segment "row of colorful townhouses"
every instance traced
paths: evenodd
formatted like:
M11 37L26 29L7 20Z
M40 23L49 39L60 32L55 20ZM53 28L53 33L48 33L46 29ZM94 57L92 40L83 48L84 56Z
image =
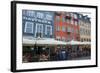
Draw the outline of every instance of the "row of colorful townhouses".
M22 10L22 24L23 28L22 26L23 30L22 28L23 33L23 37L31 37L35 38L39 37L44 38L53 38L57 40L63 41L67 41L65 42L73 40L78 41L89 41L87 42L91 41L91 24L90 17L88 15L84 15L84 13L72 12L67 12L59 11L61 12L55 11L46 11L30 10Z

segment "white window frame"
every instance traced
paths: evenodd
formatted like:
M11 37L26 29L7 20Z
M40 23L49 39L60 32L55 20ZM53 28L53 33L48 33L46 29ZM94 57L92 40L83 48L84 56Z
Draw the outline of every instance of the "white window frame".
M25 24L24 33L33 33L34 23L32 22L26 21ZM27 32L28 25L33 25L32 26L31 29L33 30L31 32ZM28 24L28 23L29 23L30 24Z
M36 24L35 36L35 38L38 31L37 28L38 30L37 26L39 26L37 25L42 26L42 31L39 32L42 33L41 37L42 35L43 37L43 24L37 23Z
M47 19L45 20L52 20L53 16L51 14L47 13L45 18Z
M73 13L70 13L72 18L73 18Z
M54 34L52 33L52 29L53 29L51 25L45 25L45 35L47 35L47 27L50 27L50 35Z
M77 15L75 14L74 13L74 18L77 19Z

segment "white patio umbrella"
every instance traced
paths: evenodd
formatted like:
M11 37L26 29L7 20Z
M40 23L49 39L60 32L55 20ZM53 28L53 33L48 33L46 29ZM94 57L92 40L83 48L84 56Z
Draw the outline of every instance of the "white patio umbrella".
M31 38L33 39L23 38L23 44L32 45L36 44L39 45L66 45L66 42L60 41L53 39L48 39L44 38L40 39L40 38L35 39Z
M26 38L23 38L22 44L23 43L24 44L31 45L35 44L35 40Z
M89 44L87 45L91 44L91 42L87 42L75 41L73 40L66 43L69 45L84 45Z
M42 45L46 45L44 44L51 45L66 45L66 42L58 41L54 39L42 39L40 40L36 40L36 43Z
M77 41L72 40L72 41L67 42L67 44L72 45L76 45L81 44L79 43L81 42Z

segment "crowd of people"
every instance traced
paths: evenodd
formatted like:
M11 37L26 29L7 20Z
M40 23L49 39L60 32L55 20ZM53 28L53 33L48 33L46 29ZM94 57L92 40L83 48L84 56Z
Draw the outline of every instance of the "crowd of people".
M64 48L66 47L62 48L64 47L56 48L48 48L48 50L44 49L46 50L40 50L40 48L36 51L35 52L31 51L33 52L29 52L27 53L28 52L23 53L23 62L36 62L51 61L59 61L63 60L61 61L66 60L73 60L77 58L85 57L89 56L90 58L91 54L91 50L90 47L85 47L75 46L77 47L74 46L72 47L68 47ZM34 52L34 56L33 54Z

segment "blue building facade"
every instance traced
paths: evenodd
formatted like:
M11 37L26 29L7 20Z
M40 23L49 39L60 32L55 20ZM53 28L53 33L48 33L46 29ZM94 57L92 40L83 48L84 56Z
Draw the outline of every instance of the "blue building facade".
M48 11L44 11L30 10L22 10L22 26L23 36L31 36L35 38L37 37L46 38L53 38L54 36L54 12Z

